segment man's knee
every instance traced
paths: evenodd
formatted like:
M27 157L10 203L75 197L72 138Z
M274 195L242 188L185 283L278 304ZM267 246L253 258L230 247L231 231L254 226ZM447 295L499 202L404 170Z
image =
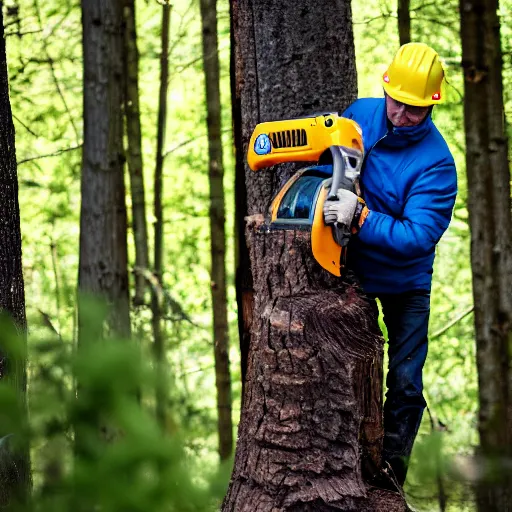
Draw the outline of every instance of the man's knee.
M416 361L404 361L402 364L395 368L389 368L388 375L386 381L388 392L396 396L403 397L406 399L418 396L422 396L423 389L422 372L422 366L418 365Z
M386 399L385 406L387 410L391 409L398 412L404 410L416 409L417 410L423 412L427 404L422 393L412 389L407 390L388 390L386 394Z

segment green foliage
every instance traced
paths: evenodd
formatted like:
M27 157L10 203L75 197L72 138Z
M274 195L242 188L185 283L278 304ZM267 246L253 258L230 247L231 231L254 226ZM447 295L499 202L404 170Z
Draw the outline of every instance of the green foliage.
M91 510L99 507L105 511L158 511L195 512L215 510L225 491L226 467L216 471L214 464L198 473L189 447L194 434L182 428L179 417L169 421L168 428L164 431L156 424L151 397L155 386L156 376L150 355L137 344L125 340L84 338L77 352L70 349L71 345L63 340L49 334L32 339L32 362L30 376L30 427L26 430L22 404L16 404L20 397L7 381L0 382L0 405L2 430L7 433L0 440L0 476L4 464L10 465L8 441L11 436L16 443L28 437L33 449L33 467L34 491L31 504L15 510L48 511ZM103 322L104 316L95 306L88 321L98 324ZM23 344L19 336L11 333L9 346L15 347ZM90 332L98 332L99 326L91 326Z

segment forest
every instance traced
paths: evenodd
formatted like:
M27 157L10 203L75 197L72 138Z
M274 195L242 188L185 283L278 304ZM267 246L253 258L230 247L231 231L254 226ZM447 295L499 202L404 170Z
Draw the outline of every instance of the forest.
M282 0L80 0L6 0L1 2L0 93L0 209L0 300L2 331L0 346L0 508L13 511L242 512L331 510L512 511L512 292L512 220L510 189L510 149L512 105L512 0L396 0ZM272 198L298 167L286 165L253 173L246 164L249 138L257 123L341 111L357 98L383 96L381 78L399 46L410 41L425 42L439 52L447 78L444 102L433 109L433 119L453 154L457 170L458 192L450 226L436 247L431 300L428 356L422 377L427 405L412 453L408 477L397 509L380 501L332 498L328 493L294 499L277 483L281 470L270 461L271 442L261 444L262 455L249 452L263 420L249 406L273 386L263 381L268 354L255 342L265 336L266 301L293 306L303 300L303 290L288 298L278 288L286 279L272 255L294 259L297 235L268 236L264 247L251 221L267 212ZM387 358L376 353L369 380L375 379L381 397ZM261 493L257 503L243 490L253 466ZM267 395L260 406L265 413L274 407ZM280 493L279 505L270 505L272 492ZM381 311L377 326L387 335Z

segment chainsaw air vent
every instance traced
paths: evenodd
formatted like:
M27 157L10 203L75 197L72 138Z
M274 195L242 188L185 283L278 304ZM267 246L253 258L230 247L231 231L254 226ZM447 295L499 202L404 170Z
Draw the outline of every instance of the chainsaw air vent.
M280 148L298 147L307 145L307 134L305 129L294 129L288 130L275 132L271 132L269 136L272 142L272 146L277 149Z

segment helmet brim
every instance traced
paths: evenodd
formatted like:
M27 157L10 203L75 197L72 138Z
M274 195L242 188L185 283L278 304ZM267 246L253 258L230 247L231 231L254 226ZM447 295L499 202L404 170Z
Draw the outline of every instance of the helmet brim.
M389 95L393 99L407 105L422 107L426 107L442 103L443 101L443 93L438 100L432 99L421 99L416 96L408 94L402 91L398 91L383 80L382 83L384 89L387 95Z

